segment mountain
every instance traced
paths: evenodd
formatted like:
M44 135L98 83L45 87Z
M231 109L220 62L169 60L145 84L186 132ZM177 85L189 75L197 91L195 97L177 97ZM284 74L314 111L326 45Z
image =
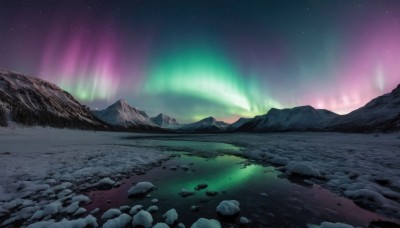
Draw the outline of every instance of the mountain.
M207 117L197 122L181 125L181 127L177 128L176 131L187 132L198 132L196 133L205 132L221 132L225 130L225 129L230 125L222 121L217 121L215 118L211 117Z
M238 128L244 124L250 121L251 120L253 119L251 118L239 118L237 121L229 125L227 129L230 130L234 130Z
M260 116L256 116L251 120L244 123L239 127L238 126L237 131L247 131L266 132L289 131L308 131L323 130L328 123L334 118L338 116L338 115L330 111L322 109L316 109L310 106L301 106L299 107L283 109L277 109L273 108L269 110L267 114Z
M105 122L117 128L146 130L147 129L153 129L158 128L151 120L144 111L142 111L130 106L125 100L119 100L103 110L96 111L92 111L95 116Z
M331 131L360 132L387 131L400 130L400 83L393 91L387 94L378 97L374 99L369 102L364 106L345 115L339 116L333 119L329 125L327 129Z
M168 116L164 114L161 113L155 117L150 118L152 122L158 126L162 127L163 128L175 128L180 126L180 124L175 120L177 119Z
M7 112L7 117L16 122L27 125L40 125L44 126L76 128L85 129L106 129L106 124L94 117L88 108L80 104L72 95L55 85L40 79L6 70L0 70L0 105L3 113Z

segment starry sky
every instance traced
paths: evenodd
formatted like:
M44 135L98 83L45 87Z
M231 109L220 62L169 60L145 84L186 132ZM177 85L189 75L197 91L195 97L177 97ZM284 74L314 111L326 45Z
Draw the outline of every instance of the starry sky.
M35 76L52 82L74 95L80 102L92 108L102 109L119 99L123 99L153 116L161 112L174 117L180 122L186 123L210 116L230 122L240 117L251 117L265 113L271 108L287 108L303 105L310 105L344 114L362 106L374 97L391 91L400 81L400 0L344 0L328 1L306 0L248 0L136 0L116 1L94 0L0 0L0 67Z

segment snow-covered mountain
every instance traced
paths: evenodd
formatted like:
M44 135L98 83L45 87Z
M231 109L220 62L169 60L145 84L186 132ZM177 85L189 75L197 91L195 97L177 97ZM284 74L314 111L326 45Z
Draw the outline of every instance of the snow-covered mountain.
M329 125L328 130L338 131L361 132L381 131L385 131L400 130L400 85L398 85L392 92L378 97L374 99L369 102L364 106L345 115L339 116L333 119Z
M250 121L251 120L253 119L251 118L239 118L238 120L233 123L229 125L227 129L230 130L234 130L238 128L244 124Z
M176 119L166 115L162 113L161 113L155 117L150 118L154 124L163 128L175 128L179 127L180 124L176 121Z
M0 70L0 104L7 113L8 118L11 118L13 121L27 125L40 125L58 127L84 128L95 129L105 129L106 125L96 118L92 114L88 108L80 104L72 95L55 85L40 79L5 70Z
M283 109L277 109L273 108L269 110L267 114L255 117L251 120L244 123L236 129L239 131L272 132L277 131L298 131L317 130L321 130L325 128L330 121L334 118L338 116L337 114L327 110L321 109L316 109L310 106L301 106L299 107Z
M95 116L105 122L113 126L117 127L137 129L149 129L158 128L147 115L144 111L142 111L130 106L126 101L121 99L116 102L105 109L101 110L92 111Z
M177 131L188 132L220 132L225 130L225 129L230 125L222 121L217 121L215 118L211 117L207 117L197 122L181 125L182 126L176 129Z

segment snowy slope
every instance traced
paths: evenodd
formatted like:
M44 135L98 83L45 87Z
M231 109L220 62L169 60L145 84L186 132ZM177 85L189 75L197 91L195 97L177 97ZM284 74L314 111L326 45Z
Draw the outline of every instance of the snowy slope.
M94 128L104 129L105 125L91 114L87 108L74 99L72 95L55 85L43 80L20 74L10 71L0 70L0 103L5 106L13 120L17 122L29 125L48 125L56 127Z
M328 129L338 131L350 131L359 132L400 130L400 84L392 92L378 97L372 100L364 106L348 114L334 118L329 125Z
M97 111L92 111L95 116L107 123L114 126L119 127L127 128L146 129L151 129L157 127L151 120L144 111L142 111L130 106L125 100L119 100L103 110Z
M153 122L155 124L163 128L175 128L179 127L180 124L176 121L176 119L166 115L162 113L161 113L155 117L150 118Z
M244 124L250 121L251 120L253 119L249 118L240 118L235 122L233 123L228 126L228 130L234 130L238 128Z
M251 120L243 124L236 129L239 131L258 131L262 132L285 131L297 131L318 130L322 129L334 118L338 116L338 115L334 113L327 110L320 109L316 109L310 106L301 106L290 109L277 109L273 108L269 110L267 114L260 116L256 116Z
M230 125L222 121L218 121L214 118L212 117L208 117L196 122L192 123L183 125L179 128L177 129L178 131L191 132L220 132L225 130L225 129Z

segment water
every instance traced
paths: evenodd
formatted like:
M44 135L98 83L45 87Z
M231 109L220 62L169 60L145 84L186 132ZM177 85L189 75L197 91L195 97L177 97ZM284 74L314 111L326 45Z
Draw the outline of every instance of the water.
M225 227L231 224L238 224L240 216L244 216L252 220L252 227L304 227L308 224L319 224L323 221L336 221L366 227L373 220L389 220L384 217L359 207L350 200L333 194L317 185L312 186L300 185L279 177L281 173L270 166L249 163L246 159L230 155L210 156L210 152L241 149L229 144L210 142L171 141L157 140L150 140L152 145L190 150L192 153L176 153L179 155L148 171L145 175L135 176L125 180L123 184L118 188L102 191L94 191L89 193L94 201L86 207L89 211L99 206L104 211L110 208L118 208L123 205L142 205L146 208L152 205L151 200L155 198L160 201L154 205L159 206L159 211L153 215L156 222L160 222L165 211L175 207L179 215L179 220L188 226L201 217L219 219ZM216 210L217 203L229 199L234 199L240 202L241 213L238 217L230 220L218 217ZM129 199L127 193L132 184L141 181L150 181L158 188L149 194L152 196L139 199ZM195 195L184 198L178 194L182 188L193 190L197 185L204 183L208 184L207 189L196 191ZM206 195L206 190L218 191L218 195L211 197ZM199 211L194 212L189 209L194 205L200 206ZM205 155L204 151L208 151L207 156L192 156L196 152L200 155ZM170 166L177 166L178 170L171 170ZM188 170L180 168L180 166L189 167Z

